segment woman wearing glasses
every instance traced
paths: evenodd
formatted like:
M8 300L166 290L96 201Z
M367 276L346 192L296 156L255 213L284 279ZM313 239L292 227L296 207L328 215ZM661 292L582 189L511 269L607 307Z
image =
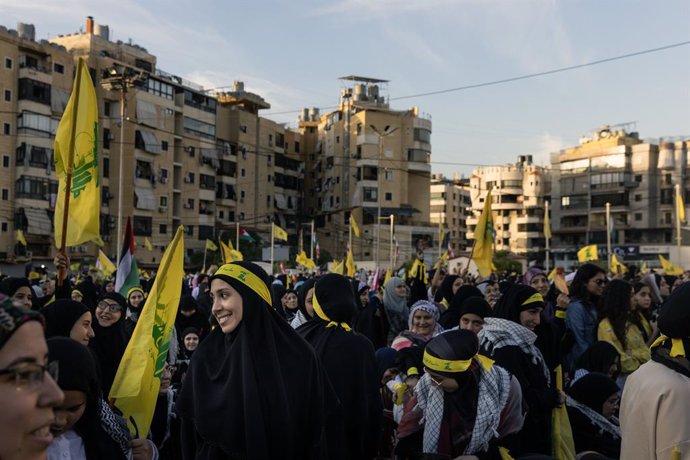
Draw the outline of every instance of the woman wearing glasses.
M92 325L95 335L90 341L89 345L94 351L97 357L101 372L101 384L105 398L109 393L122 357L128 344L129 338L125 328L125 316L126 300L119 294L114 292L103 295L97 304L94 314L96 320Z
M578 358L591 346L597 341L597 329L599 320L597 310L597 305L607 281L604 270L596 265L590 263L586 263L579 267L570 288L571 302L567 308L566 325L567 330L571 335L574 342L566 358L568 369L572 369Z
M0 457L4 460L29 460L45 458L45 452L53 439L50 429L54 419L54 407L62 403L64 396L53 378L47 371L55 369L47 365L48 351L44 337L41 316L37 313L14 307L9 299L4 299L0 305L0 409Z

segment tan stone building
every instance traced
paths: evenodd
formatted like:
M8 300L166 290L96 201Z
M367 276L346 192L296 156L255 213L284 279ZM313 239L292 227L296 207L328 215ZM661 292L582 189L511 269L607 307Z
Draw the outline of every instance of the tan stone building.
M430 189L430 222L436 226L442 225L449 234L449 242L456 256L468 250L472 243L467 238L467 218L472 216L472 206L469 179L449 179L439 174L432 177Z
M417 108L406 110L393 110L382 93L386 81L362 77L350 76L342 79L346 87L342 88L339 109L322 115L315 109L305 109L300 119L300 127L306 148L305 205L306 214L315 216L320 247L341 259L347 248L350 212L362 229L362 237L353 239L353 254L357 261L375 261L377 256L382 265L387 265L397 247L391 245L389 215L393 215L400 262L410 256L417 245L432 247L437 230L429 225L429 195L431 143L431 120L420 115ZM380 236L377 243L377 221L380 206Z
M521 155L515 164L476 168L470 180L473 216L467 219L469 229L467 238L474 239L474 231L481 213L488 190L492 190L492 209L493 213L496 251L505 250L524 257L529 261L542 262L545 257L545 240L543 230L544 208L550 192L551 179L547 169L533 164L531 155Z

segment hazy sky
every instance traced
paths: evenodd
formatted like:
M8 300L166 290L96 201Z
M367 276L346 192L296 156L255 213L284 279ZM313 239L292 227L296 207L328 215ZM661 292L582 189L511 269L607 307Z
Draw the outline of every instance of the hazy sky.
M342 83L338 77L352 74L390 80L383 93L393 99L427 92L487 82L566 67L690 40L690 0L568 0L333 0L225 1L197 0L190 2L167 0L0 0L0 22L14 29L17 22L34 23L38 40L83 29L86 15L111 28L111 39L136 42L158 57L158 68L211 88L230 85L234 80L244 80L246 89L261 94L273 107L262 115L294 126L301 107L330 107L337 104ZM499 164L514 161L518 154L533 154L538 162L547 162L549 152L576 145L579 138L601 125L634 122L642 138L690 135L690 46L685 46L549 76L439 95L392 100L391 107L402 110L416 105L433 119L432 154L433 172L469 174L473 164Z

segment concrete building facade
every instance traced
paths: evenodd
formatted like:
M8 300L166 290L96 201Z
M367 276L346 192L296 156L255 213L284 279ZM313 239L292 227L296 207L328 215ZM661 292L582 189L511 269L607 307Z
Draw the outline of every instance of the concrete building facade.
M430 222L436 226L442 225L449 233L449 242L456 255L468 251L472 243L467 237L467 219L472 216L472 206L469 179L449 179L439 174L432 177L430 189Z

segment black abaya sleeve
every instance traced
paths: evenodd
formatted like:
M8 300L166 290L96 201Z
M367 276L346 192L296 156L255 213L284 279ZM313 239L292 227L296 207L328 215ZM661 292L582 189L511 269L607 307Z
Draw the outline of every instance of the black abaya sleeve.
M193 422L186 419L181 419L181 426L180 434L181 442L181 451L183 460L195 460L196 458L197 446L198 442L196 430Z

